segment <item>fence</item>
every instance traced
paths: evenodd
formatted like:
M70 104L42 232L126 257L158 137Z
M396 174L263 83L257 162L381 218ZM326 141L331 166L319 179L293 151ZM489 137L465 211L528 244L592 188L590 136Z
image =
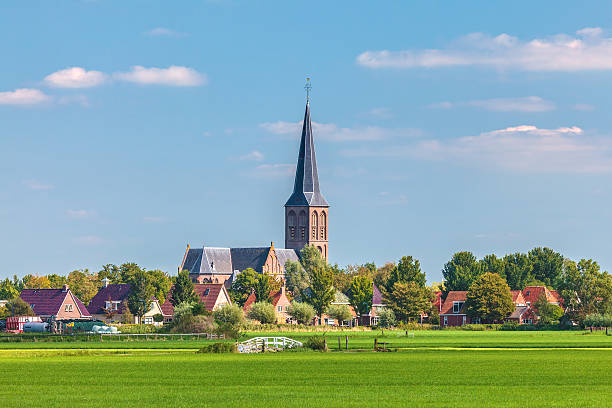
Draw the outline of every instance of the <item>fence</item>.
M256 337L237 344L239 353L256 353L268 351L276 351L283 350L287 348L294 348L304 346L301 342L285 337Z

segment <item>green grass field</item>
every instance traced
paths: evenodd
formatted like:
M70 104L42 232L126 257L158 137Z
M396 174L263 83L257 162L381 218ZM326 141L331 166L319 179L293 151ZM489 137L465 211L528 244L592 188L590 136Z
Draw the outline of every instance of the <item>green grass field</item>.
M410 338L386 331L384 341L402 349L398 352L379 353L360 351L320 353L311 351L257 354L196 354L193 350L208 342L202 341L126 341L43 343L3 343L0 352L0 407L46 406L53 407L129 406L310 407L367 407L371 406L466 407L488 406L511 407L612 407L612 336L574 332L495 332L423 331ZM371 348L376 332L350 332L349 344L353 350ZM328 345L337 347L337 333L327 333L331 340ZM307 337L307 333L282 333L293 338Z

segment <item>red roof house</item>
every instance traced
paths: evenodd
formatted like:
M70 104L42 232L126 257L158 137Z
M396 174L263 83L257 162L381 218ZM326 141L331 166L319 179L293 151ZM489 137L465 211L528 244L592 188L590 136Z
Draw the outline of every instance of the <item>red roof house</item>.
M91 319L91 315L85 306L70 290L67 284L60 289L24 289L20 295L21 299L30 305L35 315L39 316L44 320L54 315L57 320L78 319Z
M110 284L105 281L105 286L93 297L89 304L88 311L97 319L103 320L107 322L118 322L123 321L123 314L125 310L125 304L131 292L131 286L128 284ZM143 316L143 324L155 324L153 316L162 313L158 299L152 298L150 308ZM139 317L134 315L134 320L129 323L138 323Z
M220 283L217 284L209 283L203 284L194 284L194 290L200 300L205 306L206 310L211 311L225 304L232 304L229 294L224 284ZM172 320L174 311L174 307L171 302L172 296L172 287L164 303L161 307L162 313L166 322Z
M440 326L459 326L471 323L470 319L465 312L465 304L467 293L467 291L450 291L443 303L440 315Z
M271 298L271 302L274 307L277 318L277 323L285 324L291 320L288 314L289 307L291 303L289 299L286 294L286 290L283 285L280 290L272 292L270 296ZM251 293L243 305L243 309L246 315L254 302L255 303L257 300L255 294Z

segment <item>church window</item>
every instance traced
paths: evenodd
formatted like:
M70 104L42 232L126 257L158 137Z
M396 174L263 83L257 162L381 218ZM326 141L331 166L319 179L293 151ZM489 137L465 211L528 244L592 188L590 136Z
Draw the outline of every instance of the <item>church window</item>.
M327 225L326 220L326 213L324 212L322 212L320 216L320 221L321 219L320 226L320 237L322 240L326 240L327 239L326 228Z
M296 219L296 215L294 211L292 210L288 213L288 218L287 222L289 231L289 234L290 240L295 240Z
M318 215L316 211L315 210L312 214L312 227L311 225L312 233L312 238L310 239L317 239L318 219Z

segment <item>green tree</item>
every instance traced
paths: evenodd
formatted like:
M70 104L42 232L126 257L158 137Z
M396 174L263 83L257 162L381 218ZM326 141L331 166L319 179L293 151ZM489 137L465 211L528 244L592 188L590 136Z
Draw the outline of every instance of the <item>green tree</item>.
M97 274L92 274L86 269L82 270L76 270L69 273L67 278L67 282L73 294L78 298L86 305L89 303L92 298L96 295L101 284L97 279Z
M128 299L124 299L122 303L122 312L121 316L123 324L133 324L135 319L134 320L134 316L130 310L129 305Z
M314 309L310 304L301 302L293 301L290 306L288 312L289 316L300 324L309 324L312 320L316 313Z
M231 286L230 293L233 302L237 303L238 305L243 306L246 301L248 297L255 289L258 283L259 278L259 274L255 270L251 268L247 268L238 274L233 282Z
M493 273L499 274L500 276L505 277L505 268L504 259L498 258L495 254L485 255L485 257L479 261L482 273L488 272Z
M102 268L98 273L98 280L102 282L104 278L108 278L111 284L117 284L124 283L121 278L120 269L117 265L111 264L106 264Z
M237 328L241 327L244 322L244 314L242 308L237 305L233 304L224 304L223 306L219 307L213 311L213 315L214 319L220 326L225 327Z
M597 313L604 314L612 311L612 277L606 272L601 272L598 263L590 259L588 260L583 259L577 263L570 260L565 260L562 273L559 279L558 287L568 313L571 318L582 322L585 316L590 314Z
M15 287L12 281L7 278L0 282L0 300L9 300L14 298L18 296L19 292Z
M343 304L339 304L335 305L333 304L328 307L326 312L329 317L336 320L339 326L345 321L351 322L353 316L349 307L349 306Z
M200 301L198 297L194 290L194 285L189 275L189 271L185 269L179 271L172 292L171 296L170 301L174 306L176 306L184 302L191 303Z
M332 273L326 265L321 266L315 266L313 270L311 270L309 274L311 283L309 292L305 300L312 305L320 318L330 304L334 299L335 295L332 282Z
M543 247L537 247L528 252L528 256L533 268L532 274L534 278L548 286L556 287L557 284L563 270L563 263L564 259L562 255L549 248Z
M509 286L513 290L522 290L531 282L533 278L532 274L533 266L528 256L522 253L515 253L504 256L504 276Z
M412 319L416 319L420 317L422 313L430 313L432 306L433 294L429 288L419 285L421 284L413 281L408 283L396 282L387 300L388 305L394 312L398 320L406 322Z
M563 316L564 312L560 306L549 303L544 292L539 297L537 301L532 305L538 317L538 324L546 325L551 324L558 321Z
M269 324L276 323L277 320L274 306L270 302L257 302L252 304L246 316L250 319L258 321L263 324Z
M258 274L256 284L254 290L257 301L262 302L266 302L271 303L271 295L273 284L273 277L266 273L262 273Z
M357 314L361 316L368 313L372 307L373 291L373 282L369 276L355 276L351 282L348 289L348 294L350 302Z
M51 288L51 283L46 276L41 276L29 274L22 278L23 284L25 289L47 289Z
M445 264L442 272L444 279L444 284L445 288L444 297L451 291L466 291L478 276L482 274L481 266L474 255L470 252L466 251L455 253L450 261Z
M35 315L30 305L23 300L18 296L16 296L5 305L6 309L10 316L30 316Z
M138 270L129 276L129 283L131 287L130 293L128 297L128 303L131 313L141 318L151 307L152 299L155 294L155 289L148 279L146 271L142 270Z
M329 266L332 274L333 286L338 290L344 293L346 293L350 284L352 278L350 273L346 270L341 268L336 264Z
M494 323L499 322L511 314L514 309L511 292L509 287L505 280L498 274L487 272L480 276L473 282L468 291L465 304L467 313L471 318L480 318L483 323Z
M300 300L304 300L310 287L310 279L308 273L299 262L287 261L285 264L285 283L287 290L291 292L296 299Z
M166 272L157 269L147 271L147 277L148 281L154 289L153 293L155 298L159 301L160 305L164 303L167 295L172 285L172 281Z
M64 276L59 275L55 274L46 275L49 280L51 288L62 288L63 286L64 285L68 283L66 277Z
M390 294L394 289L394 285L397 283L406 283L413 282L421 287L426 287L426 282L425 273L421 271L420 262L411 256L404 256L393 269L385 286L387 293Z
M395 263L387 262L386 264L376 269L373 275L372 279L374 284L380 289L384 291L386 290L385 288L386 282L390 279L391 273L394 269L396 267Z
M395 314L391 308L385 307L377 311L378 319L378 326L385 328L393 327L396 323L396 318Z

